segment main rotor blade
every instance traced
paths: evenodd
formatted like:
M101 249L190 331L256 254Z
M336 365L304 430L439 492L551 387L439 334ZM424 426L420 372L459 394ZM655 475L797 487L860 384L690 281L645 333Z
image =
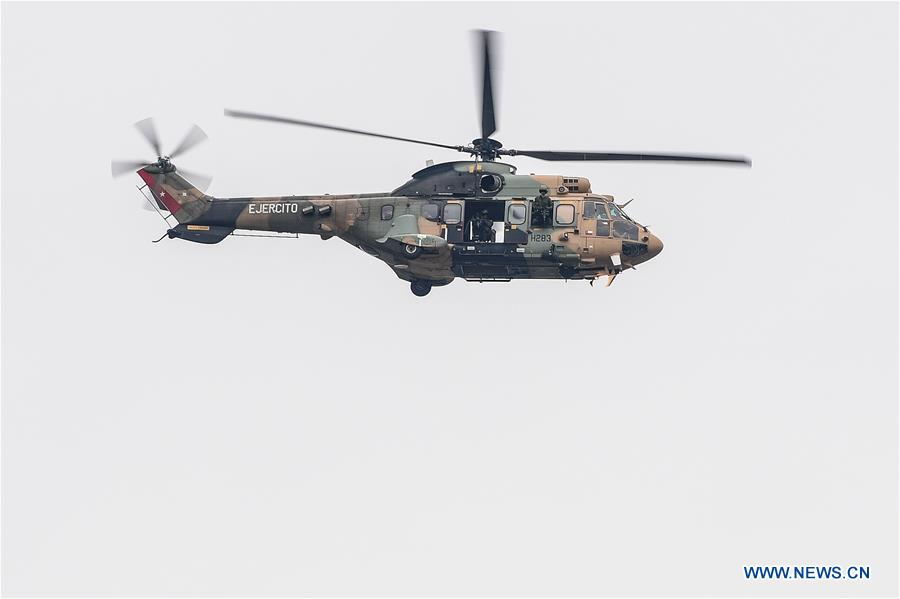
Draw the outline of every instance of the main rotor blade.
M196 187L202 191L205 192L211 183L213 177L178 167L175 171Z
M208 139L208 135L199 127L195 123L176 148L169 154L170 158L174 158L190 149Z
M482 46L482 113L481 117L482 139L488 139L496 130L496 125L492 75L492 54L491 39L494 33L490 31L481 30Z
M118 177L128 173L134 172L145 166L152 164L152 162L142 161L111 161L111 171L113 177Z
M135 126L153 148L156 156L161 156L161 146L153 118L151 117L135 123Z
M241 111L237 111L226 109L224 115L239 118L243 118L298 125L309 127L343 132L413 143L462 151L462 147L388 135L313 122L295 119Z
M539 151L526 150L501 150L501 154L525 156L548 161L650 161L673 162L706 162L740 164L751 166L751 159L739 156L711 155L665 154L612 153L604 152Z

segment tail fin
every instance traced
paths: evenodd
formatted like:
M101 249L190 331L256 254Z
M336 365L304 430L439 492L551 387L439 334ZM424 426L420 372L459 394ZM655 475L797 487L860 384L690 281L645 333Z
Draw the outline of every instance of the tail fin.
M173 215L179 223L189 222L205 212L210 202L211 198L177 173L175 167L171 165L162 166L154 164L143 168L138 171L139 176L145 181L155 200Z

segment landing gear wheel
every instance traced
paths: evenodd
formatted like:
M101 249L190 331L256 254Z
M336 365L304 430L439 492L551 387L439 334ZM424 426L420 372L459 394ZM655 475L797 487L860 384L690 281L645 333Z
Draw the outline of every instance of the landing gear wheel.
M406 258L410 259L414 259L418 257L421 253L421 247L413 245L408 244L404 244L403 249L403 254Z
M432 286L429 282L421 280L412 281L410 286L412 293L418 297L423 297L427 295L431 290Z

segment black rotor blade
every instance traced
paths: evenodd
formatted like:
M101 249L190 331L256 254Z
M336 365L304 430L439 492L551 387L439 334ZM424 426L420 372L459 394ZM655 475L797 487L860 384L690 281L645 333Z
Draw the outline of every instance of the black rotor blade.
M492 54L491 39L494 32L483 30L481 31L482 45L482 113L481 117L482 139L488 139L496 130L495 109L492 76Z
M153 118L151 117L135 123L135 126L153 148L156 156L161 156L161 146Z
M112 176L115 177L121 176L125 174L134 172L145 166L152 164L152 162L142 161L111 161L111 168Z
M200 190L205 192L211 183L212 179L210 176L185 169L178 167L180 168L176 168L176 172Z
M526 156L548 161L648 161L671 162L706 162L751 165L750 159L738 156L710 155L664 154L613 153L603 152L538 151L527 150L507 150L500 153L516 156Z
M174 158L190 149L208 139L208 137L200 127L194 124L176 148L169 154L170 158Z
M290 124L343 132L413 143L462 151L460 146L448 145L425 141L382 134L313 122L288 118L241 111L237 111L226 109L225 112L226 116L267 121Z

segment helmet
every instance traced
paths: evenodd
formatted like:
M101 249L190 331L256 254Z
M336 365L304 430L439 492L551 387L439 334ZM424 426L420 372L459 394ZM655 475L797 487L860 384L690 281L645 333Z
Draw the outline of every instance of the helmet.
M547 193L548 191L548 187L545 185L540 185L539 190L542 193Z

